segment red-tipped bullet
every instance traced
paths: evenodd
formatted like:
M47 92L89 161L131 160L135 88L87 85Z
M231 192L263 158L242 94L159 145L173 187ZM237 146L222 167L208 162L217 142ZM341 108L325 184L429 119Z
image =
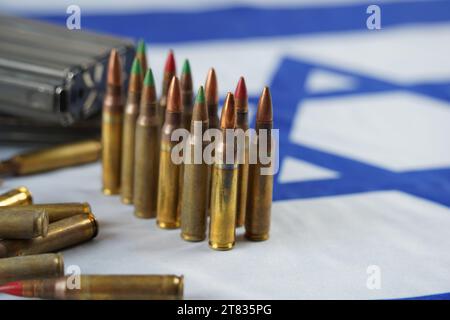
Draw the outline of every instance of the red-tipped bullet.
M17 282L11 282L4 285L0 286L0 293L17 296L23 296L23 287L21 282L19 281L15 281Z
M166 61L164 72L176 74L176 65L173 50L170 50L168 55Z

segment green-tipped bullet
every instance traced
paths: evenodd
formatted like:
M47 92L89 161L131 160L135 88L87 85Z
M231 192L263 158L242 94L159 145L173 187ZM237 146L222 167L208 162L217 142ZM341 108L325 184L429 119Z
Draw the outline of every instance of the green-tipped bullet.
M141 100L140 113L136 125L136 133L135 137L136 141L135 155L134 196L133 202L135 206L135 215L140 218L156 218L157 199L159 168L159 152L157 152L159 144L157 105L157 101L156 92L152 70L148 68L144 81L144 85Z
M127 103L125 107L124 119L123 124L121 168L121 201L126 204L131 204L133 200L134 174L135 139L135 134L136 122L139 112L143 75L139 59L135 58L131 69Z
M189 130L190 128L192 116L193 104L194 97L193 96L193 83L192 78L189 61L186 59L184 62L180 79L181 90L183 110L182 120L183 126L185 129Z
M146 46L145 41L141 39L142 40L139 40L136 51L136 58L138 58L140 62L141 66L143 70L147 70L147 65L146 50Z

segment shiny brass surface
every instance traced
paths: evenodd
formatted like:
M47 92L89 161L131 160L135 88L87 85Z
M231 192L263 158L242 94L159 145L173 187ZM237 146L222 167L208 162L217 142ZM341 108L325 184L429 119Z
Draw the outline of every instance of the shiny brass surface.
M80 288L69 289L67 284L71 281L66 277L55 279L48 279L32 281L25 281L23 284L23 290L24 296L31 297L39 297L49 299L74 300L168 300L183 299L184 285L184 280L183 276L168 275L80 275Z
M34 279L56 277L64 276L64 262L62 254L42 254L40 255L35 255L19 257L6 258L0 259L0 285L14 281L30 279Z
M25 187L18 187L20 188L13 189L5 193L0 195L0 207L5 206L11 206L28 205L33 203L32 195L31 194L29 190Z
M51 223L57 221L80 214L87 213L92 213L91 206L87 203L52 203L50 204L38 204L21 206L9 207L11 212L20 212L23 210L37 210L35 211L44 210L48 214L49 222Z
M121 161L122 140L123 114L119 111L105 111L104 109L102 117L102 144L103 182L103 193L106 195L114 195L120 193Z
M70 143L33 151L17 155L7 161L11 169L13 175L27 175L56 169L84 164L99 160L101 151L101 145L99 141L95 140L86 140L81 142Z
M44 237L47 235L49 222L48 214L42 209L35 209L33 210L27 209L27 206L21 206L17 207L0 207L0 239L31 239L40 236Z
M96 236L98 232L98 224L93 214L87 213L70 217L50 224L48 230L47 237L39 237L28 240L4 240L0 241L0 257L10 257L55 252L68 247L90 240Z

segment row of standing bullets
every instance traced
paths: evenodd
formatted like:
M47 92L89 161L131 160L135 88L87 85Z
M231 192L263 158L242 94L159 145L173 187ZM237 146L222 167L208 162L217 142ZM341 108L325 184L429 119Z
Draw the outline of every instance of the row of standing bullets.
M35 297L49 299L87 299L94 300L117 299L183 299L183 277L172 275L80 275L79 282L76 288L70 287L71 276L64 276L64 260L61 253L51 253L86 241L95 237L98 231L98 225L88 203L33 204L33 197L27 188L21 187L0 195L0 293L4 293L24 297Z
M31 194L27 188L21 187L0 195L0 258L55 252L68 247L82 243L95 238L98 233L98 223L90 208L89 204L85 203L34 204Z
M103 110L102 131L103 191L106 195L120 194L122 202L126 204L134 203L135 215L141 218L156 218L157 225L164 229L181 228L181 237L188 241L203 241L206 237L208 213L210 215L209 244L215 250L229 250L235 245L235 228L245 225L247 239L257 241L266 240L269 236L272 197L273 175L260 175L260 168L271 164L249 163L249 144L254 142L257 151L259 138L251 142L246 134L244 148L233 158L242 157L243 162L225 163L227 145L236 141L226 141L225 130L248 129L248 97L244 78L240 78L235 94L227 93L220 120L218 116L218 85L214 69L210 69L204 89L200 87L194 103L193 81L188 60L184 62L180 80L177 76L173 51L169 52L164 71L161 98L157 100L155 85L151 68L147 69L145 45L140 42L130 74L128 93L125 103L121 77L122 73L118 53L113 50L110 56L107 87ZM203 161L199 164L191 159L184 164L173 161L171 155L179 143L172 138L174 131L181 128L191 131L186 146L190 151L199 146L204 151L210 143L202 139L209 128L222 130L224 141L214 141L213 165ZM259 100L256 119L256 133L260 129L266 129L265 134L271 135L272 123L272 104L269 89L265 87ZM195 124L199 124L201 134L193 135ZM183 157L193 156L194 152L187 152ZM267 151L271 155L270 143Z

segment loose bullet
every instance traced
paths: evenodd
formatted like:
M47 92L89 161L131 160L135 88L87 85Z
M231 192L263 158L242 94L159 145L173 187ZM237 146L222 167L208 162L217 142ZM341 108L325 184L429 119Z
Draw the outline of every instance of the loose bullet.
M191 241L200 241L204 240L206 236L207 220L208 190L209 184L210 167L203 159L203 152L208 142L202 138L208 128L208 112L205 101L203 86L201 86L198 92L194 106L190 131L191 132L187 146L190 151L188 155L189 159L184 166L184 181L181 212L181 236L184 240Z
M193 109L193 94L194 96L193 89L193 84L191 70L189 60L186 59L184 62L180 79L181 92L183 109L182 120L183 126L186 130L190 130L191 126L191 122Z
M134 197L135 215L140 218L156 218L157 198L159 169L158 130L157 101L156 92L152 70L148 69L144 80L140 111L136 126L135 170L134 183Z
M29 190L25 187L18 187L20 188L13 189L5 193L0 195L0 207L7 206L15 206L28 205L33 203L32 195L31 194Z
M80 275L80 287L75 290L66 285L71 282L69 277L54 278L35 280L26 280L8 283L0 287L0 293L4 293L22 297L63 300L174 300L183 298L184 285L183 276L167 275Z
M58 145L39 150L35 150L14 156L13 158L4 161L0 163L0 174L13 175L20 176L53 170L66 167L75 166L97 161L99 160L101 151L101 145L99 141L95 140L87 140L83 141Z
M261 137L264 133L267 144L267 156L271 157L272 148L271 131L273 126L272 107L271 95L268 87L265 87L259 100L256 119L256 129L257 137L252 143L257 144L251 147L258 155L256 164L249 164L249 179L246 216L245 221L245 237L250 240L255 241L260 241L267 240L269 236L271 216L271 211L273 187L273 174L262 174L261 168L270 169L272 163L263 164L260 160L259 153Z
M10 210L15 208L13 207L0 207L0 239L31 239L40 236L44 237L47 235L49 222L48 214L43 209L33 210L26 209L26 206L20 206L18 210Z
M228 93L222 111L220 122L220 127L222 130L223 140L218 142L215 151L215 161L212 170L211 209L211 214L209 236L209 245L212 249L219 250L229 250L233 248L235 243L235 234L237 199L237 164L235 160L235 148L231 149L229 145L234 143L234 135L230 142L226 135L227 130L234 130L236 123L234 98L232 93ZM227 162L227 153L232 152L229 150L233 151L231 163Z
M38 237L28 240L0 240L0 258L5 257L11 257L56 252L68 247L85 242L94 238L98 232L98 224L93 214L89 213L90 214L81 214L58 221L50 224L48 230L46 237Z
M48 278L53 277L60 277L64 275L64 262L62 254L41 254L39 255L35 255L19 257L6 258L0 259L0 285L14 281L30 279Z
M122 141L121 174L121 199L124 204L131 204L133 199L134 175L135 140L136 123L139 112L140 100L142 88L142 72L139 60L136 57L131 68L127 101L125 107L123 128Z
M9 206L7 211L14 213L19 213L23 211L36 211L34 212L44 211L47 213L50 224L51 223L80 214L87 213L92 213L91 206L87 203L51 203L49 204L38 204L18 206ZM0 212L3 210L0 208Z
M182 163L177 164L171 159L172 149L179 143L176 141L171 141L171 136L174 131L182 127L181 121L182 109L180 87L179 81L177 77L173 77L169 90L165 122L162 128L161 133L160 154L159 183L157 203L157 225L162 228L169 229L178 228L180 225L180 186L179 186Z
M102 122L102 145L103 193L107 195L119 194L120 190L122 135L123 109L124 103L122 85L122 69L117 51L113 49L110 54L108 70L107 87L103 105Z

